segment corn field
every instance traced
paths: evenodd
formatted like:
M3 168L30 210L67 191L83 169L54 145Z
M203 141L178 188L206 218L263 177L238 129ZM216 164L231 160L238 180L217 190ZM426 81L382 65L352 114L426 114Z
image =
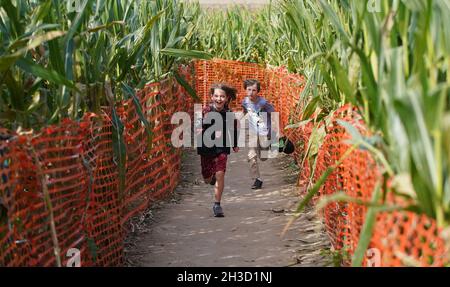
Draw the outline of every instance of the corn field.
M187 6L169 1L72 1L80 4L77 11L70 10L69 1L49 1L3 1L0 17L1 37L0 63L2 74L1 82L0 123L5 127L16 129L38 128L48 124L57 122L66 117L77 119L86 111L98 112L101 106L130 96L128 87L142 88L145 83L158 80L172 72L176 58L169 53L181 49L185 50L191 46L194 25L191 23L198 13L199 6ZM111 88L116 99L107 99L105 84Z
M249 10L236 6L225 10L204 10L198 3L163 0L150 1L128 0L84 0L77 11L72 11L66 1L46 0L0 0L0 127L20 133L39 129L67 118L79 120L88 112L97 113L104 107L113 108L122 100L135 98L135 90L172 75L196 98L189 84L178 75L177 67L192 60L218 58L259 64L269 67L286 67L289 72L305 75L306 83L299 97L301 119L291 120L286 130L312 124L313 131L308 143L296 143L313 147L303 155L313 167L317 159L317 148L323 144L325 133L322 123L329 121L335 111L348 104L355 106L368 128L370 136L361 134L357 128L346 122L340 123L352 137L349 142L354 148L369 151L382 171L380 183L383 199L391 194L403 198L405 205L394 206L381 201L376 206L371 202L363 202L372 213L386 210L409 211L432 218L440 229L449 232L450 224L450 2L446 0L380 0L372 3L359 0L278 0L261 9ZM374 215L366 223L353 262L353 266L359 266L369 243ZM308 195L298 208L299 212L318 191L325 178L317 181L312 173L308 180ZM322 200L351 202L352 198L340 193ZM145 116L139 115L142 123L148 127ZM119 120L113 111L113 120Z

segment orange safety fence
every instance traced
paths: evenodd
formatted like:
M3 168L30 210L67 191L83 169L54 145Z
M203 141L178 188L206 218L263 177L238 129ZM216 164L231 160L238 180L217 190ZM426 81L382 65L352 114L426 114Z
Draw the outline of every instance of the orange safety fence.
M448 263L448 253L434 221L423 215L403 212L383 213L378 214L369 248L370 252L365 255L364 266L401 266L412 262L422 266L442 266ZM261 83L261 94L274 104L275 110L280 113L280 127L284 128L288 125L302 121L302 111L306 103L300 101L300 94L306 82L302 76L289 74L284 68L266 68L261 65L216 59L211 61L195 61L196 80L196 90L205 104L209 101L209 88L213 83L226 82L239 90L237 99L230 107L239 110L241 101L245 96L243 85L244 79L258 79ZM335 165L351 146L346 140L351 138L343 126L337 124L338 119L349 122L364 136L370 135L363 120L356 110L349 105L345 105L334 113L330 124L325 127L326 135L318 151L316 163L313 171L309 162L304 158L314 125L312 121L295 128L281 130L296 146L294 157L301 170L298 181L305 185L312 174L314 182L318 180L328 167ZM367 150L355 149L343 159L342 163L331 173L321 188L316 201L322 196L342 192L350 196L367 202L371 201L373 191L382 176L380 169L372 155ZM356 249L368 207L354 203L335 202L329 204L322 210L325 226L334 249L343 251L350 256L344 259L344 265L350 265L351 256ZM318 125L326 125L325 120ZM393 203L394 198L386 203ZM378 262L374 257L379 256Z
M124 126L124 134L126 154L125 190L119 191L119 170L113 150L113 131L110 108L104 108L102 114L86 114L81 121L63 120L59 125L43 128L41 132L18 136L1 128L0 156L0 266L57 266L59 259L62 266L72 265L74 247L80 252L81 266L119 266L124 264L124 242L128 219L147 208L158 198L173 191L179 178L181 151L171 146L171 135L175 125L171 125L171 115L178 111L191 111L192 101L184 89L171 78L158 83L147 85L136 94L141 104L143 113L150 125L152 132L150 150L147 133L131 99L117 104L116 109ZM188 66L179 70L188 81L192 82L192 72Z
M410 212L396 212L390 213L382 213L378 216L369 248L380 251L379 266L402 266L402 265L427 267L432 266L437 267L449 265L449 252L440 236L440 231L433 220L424 215L420 215ZM365 262L375 262L372 259Z

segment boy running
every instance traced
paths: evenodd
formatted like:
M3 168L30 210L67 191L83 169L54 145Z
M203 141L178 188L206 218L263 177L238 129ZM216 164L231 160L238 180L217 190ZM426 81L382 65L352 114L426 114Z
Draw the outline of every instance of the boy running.
M202 119L201 128L197 127L199 132L200 128L202 137L199 148L197 146L197 152L201 157L201 161L202 175L206 183L214 184L215 198L215 202L213 206L213 212L215 217L223 217L224 215L221 205L221 200L224 187L224 180L226 168L227 158L230 153L230 146L231 144L234 152L239 152L238 141L237 120L235 119L234 114L229 108L228 104L231 100L236 98L236 89L224 84L217 84L212 86L210 90L211 96L211 103L204 108L202 112Z

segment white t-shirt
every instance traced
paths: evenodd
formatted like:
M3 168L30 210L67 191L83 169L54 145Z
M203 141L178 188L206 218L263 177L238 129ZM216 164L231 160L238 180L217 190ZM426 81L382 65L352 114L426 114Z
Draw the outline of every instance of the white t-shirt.
M259 135L268 136L271 126L271 120L270 113L275 111L273 107L267 100L260 96L259 96L255 102L251 101L249 97L245 97L242 103L242 106L245 112L247 112L249 121L249 130Z

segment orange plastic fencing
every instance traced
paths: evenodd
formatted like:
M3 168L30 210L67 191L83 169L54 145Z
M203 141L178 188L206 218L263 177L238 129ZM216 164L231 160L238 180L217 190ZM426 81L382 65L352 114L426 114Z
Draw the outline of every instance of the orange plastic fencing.
M378 216L376 224L374 228L376 232L373 235L370 247L380 251L380 266L400 266L404 265L425 267L430 266L438 267L447 265L449 262L449 253L443 241L440 237L440 232L434 221L424 215L419 215L409 212L394 212L392 213L383 213Z
M345 131L344 127L338 124L337 120L341 120L352 124L363 135L367 137L368 133L361 118L358 115L351 107L347 105L341 108L334 113L331 123L326 128L327 133L318 153L317 163L314 175L316 182L322 174L330 167L334 165L342 158L342 163L330 174L320 190L320 196L333 194L337 192L343 192L347 195L369 202L378 180L381 178L381 174L374 160L368 152L360 149L354 150L344 158L343 157L346 151L350 148L350 144L345 142L352 137ZM349 254L353 254L357 245L361 228L364 222L364 218L367 211L366 207L352 203L335 202L327 205L323 212L326 228L334 248L340 250L344 250Z
M364 266L400 266L412 263L423 266L441 266L449 263L443 241L433 220L416 214L394 212L396 213L380 213L377 218L369 250L363 262ZM261 83L261 94L274 104L276 111L280 112L280 124L282 128L289 124L297 123L304 119L301 113L305 104L299 100L304 84L304 77L296 75L291 75L284 69L279 68L273 69L254 64L216 59L212 61L195 61L196 82L196 90L205 104L209 101L209 88L214 83L225 82L238 89L238 99L230 106L236 110L240 110L240 104L245 94L242 84L245 79L258 79ZM364 136L370 135L362 119L356 110L347 104L335 112L329 125L325 126L326 136L318 151L315 169L305 158L312 132L314 127L312 122L282 132L296 144L295 159L302 169L299 176L299 184L307 184L311 175L313 175L313 181L317 181L326 170L337 163L351 146L346 140L351 138L343 126L339 125L337 119L351 123ZM334 171L330 174L315 200L317 201L321 196L342 192L350 196L367 202L371 200L373 192L382 175L379 167L370 153L362 149L356 149L350 153ZM327 232L334 248L343 251L347 255L343 262L345 266L350 264L351 256L356 249L367 210L365 206L352 203L329 203L322 212ZM387 204L396 201L392 198ZM325 125L324 121L319 124Z
M171 146L171 134L175 126L170 123L171 115L178 111L190 111L192 104L189 96L172 78L161 82L148 85L137 93L144 115L150 123L152 133L150 149L148 136L131 99L117 105L116 109L124 126L125 146L127 150L125 188L121 193L119 186L119 171L113 151L113 131L110 108L105 108L101 115L88 114L79 122L64 120L60 125L47 127L39 133L19 136L0 129L0 245L0 266L57 266L59 259L62 266L73 265L74 248L80 251L81 266L123 266L123 246L129 218L149 207L154 200L174 190L179 178L181 151ZM186 67L179 70L188 81L192 81L192 72Z

